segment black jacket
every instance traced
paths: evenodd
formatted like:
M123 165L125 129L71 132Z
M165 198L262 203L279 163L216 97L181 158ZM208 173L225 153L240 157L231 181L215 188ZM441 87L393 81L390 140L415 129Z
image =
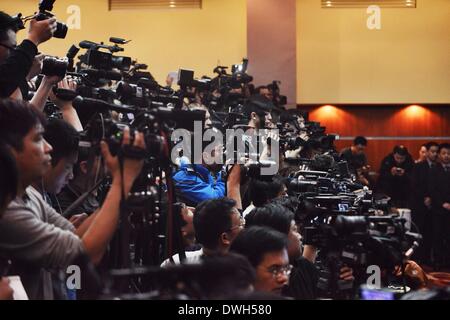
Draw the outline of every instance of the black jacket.
M427 161L423 161L415 164L414 165L412 173L412 193L411 191L412 203L415 205L423 205L424 197L430 197L430 189L429 191L430 181L429 183L430 178L431 168Z
M34 58L38 52L37 48L34 43L28 40L24 40L10 55L4 62L0 64L0 98L8 98L18 87L23 87L26 82L26 78L31 68Z
M445 202L450 203L450 168L448 168L446 172L444 168L441 164L438 164L430 171L429 188L432 200L432 205L433 209L437 211L442 212L448 211L441 207Z
M403 206L410 199L411 183L411 179L414 162L410 156L401 164L397 164L392 153L383 159L381 165L380 174L378 182L378 191L382 192L390 196L393 202L397 202L399 201L403 202ZM405 174L402 176L393 176L391 173L391 169L396 166L405 170Z
M297 300L312 300L317 299L318 293L317 285L319 278L319 274L318 270L314 264L308 260L302 257L293 262L293 269L291 273L290 278L289 284L283 291L283 295L286 296L291 297Z

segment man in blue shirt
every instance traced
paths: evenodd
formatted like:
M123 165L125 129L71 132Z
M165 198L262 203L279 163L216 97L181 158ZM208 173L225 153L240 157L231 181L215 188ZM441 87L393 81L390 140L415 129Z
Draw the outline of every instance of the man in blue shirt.
M203 160L201 164L192 164L182 160L179 170L174 174L173 178L178 199L190 206L194 207L201 202L207 200L221 198L225 196L225 182L222 178L222 174L219 170L218 174L213 173L217 170L217 164L211 165L207 165Z

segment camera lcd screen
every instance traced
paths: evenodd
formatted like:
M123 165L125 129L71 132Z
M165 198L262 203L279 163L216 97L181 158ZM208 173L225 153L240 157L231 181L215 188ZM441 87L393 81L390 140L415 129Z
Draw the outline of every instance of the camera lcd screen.
M380 290L363 289L362 288L361 293L362 300L395 300L395 297L393 292L384 291Z

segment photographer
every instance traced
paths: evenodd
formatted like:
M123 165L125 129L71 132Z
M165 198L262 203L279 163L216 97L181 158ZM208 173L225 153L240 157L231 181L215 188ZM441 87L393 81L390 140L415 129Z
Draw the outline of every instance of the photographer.
M253 226L242 231L233 242L229 251L244 255L248 259L256 271L256 279L254 285L256 291L271 293L281 295L283 290L289 283L289 279L291 272L293 266L289 264L288 249L288 240L286 235L268 227Z
M113 178L111 187L104 203L94 219L88 219L77 229L47 205L38 193L29 187L31 183L43 177L51 164L51 147L43 138L45 121L42 115L28 104L23 102L5 100L0 102L0 138L11 150L15 158L20 174L17 196L9 206L0 222L0 252L10 255L14 264L14 270L20 275L30 299L53 299L51 275L48 270L63 270L85 253L95 265L99 263L118 223L121 195L127 196L135 179L142 169L143 161L134 159L124 159L122 174L118 159L110 154L108 146L104 141L101 146L102 153ZM141 149L145 146L142 134L136 133L134 147ZM128 129L125 129L122 146L130 145L130 134Z
M266 86L261 86L256 88L256 93L267 98L268 100L272 101L273 99L273 94L271 90Z
M251 202L251 205L246 208L243 213L244 219L251 211L257 207L261 207L269 203L273 199L287 195L286 194L287 189L285 183L285 182L281 176L275 175L275 176L252 178L250 182L249 189L249 194Z
M57 196L73 177L73 165L77 162L79 137L77 132L71 125L60 119L51 119L45 128L44 138L52 147L51 158L51 167L42 178L32 183L32 188L39 192L46 202L55 209L58 213L62 214L63 212ZM71 216L70 222L77 228L87 217L86 212Z
M91 153L87 147L82 146L78 148L78 160L73 169L73 174L74 178L68 182L68 183L58 195L59 206L61 207L62 213L84 193L97 183L97 181L101 180L105 175L100 156ZM77 207L72 209L68 216L73 216L85 213L89 215L96 211L99 206L96 196L97 192L92 192L86 200Z
M41 21L31 20L27 38L18 46L16 46L16 33L18 30L18 21L14 19L4 12L0 12L0 97L5 98L11 96L20 86L21 93L17 97L27 97L28 93L27 82L26 84L27 77L32 69L33 64L38 65L41 58L36 58L38 51L37 47L42 43L50 39L56 29L56 19L53 18Z
M244 222L236 208L236 201L226 198L204 201L196 208L193 220L196 241L202 245L202 249L190 252L186 252L186 261L183 263L198 263L202 256L225 255L228 251L231 244L239 233L244 227ZM161 266L165 267L171 264L181 264L179 255L177 254L164 262Z
M248 120L248 124L244 127L248 131L242 137L243 141L238 141L238 143L243 143L243 148L238 146L238 150L244 150L245 157L254 160L256 154L256 160L266 160L271 157L269 145L261 139L259 133L265 128L273 128L272 118L270 112L274 107L271 101L264 97L259 95L253 95L243 109L243 113ZM241 210L248 207L250 203L247 192L248 192L249 181L243 177L243 169L241 165L234 165L230 171L227 181L227 197L234 199L237 203L237 208ZM244 156L239 154L239 157Z
M73 106L71 98L63 98L56 96L53 90L53 84L48 88L46 90L46 95L45 100L49 97L52 102L58 107L62 114L63 119L75 128L77 132L83 131L83 127L80 120L77 112ZM57 88L60 89L71 91L75 93L77 88L76 82L69 75L61 80L57 77L53 76L49 78L60 81L57 84ZM39 110L43 111L43 108ZM47 77L45 75L44 79ZM45 106L45 101L44 105Z
M302 255L302 249L301 236L298 231L294 218L294 214L286 208L280 205L274 204L270 204L253 210L246 218L246 227L256 226L264 226L272 228L282 233L287 235L288 241L288 252L289 260L293 267L291 274L289 285L284 292L285 295L293 297L298 300L307 299L317 299L317 283L319 278L318 271L314 264L314 260L312 261L308 260L308 255ZM352 269L344 266L340 271L340 278L344 280L353 280Z
M62 210L59 204L57 196L65 185L73 178L73 166L76 161L78 153L78 134L74 128L63 120L57 119L50 119L45 128L44 138L52 147L51 158L51 167L42 178L34 182L31 187L41 195L43 199L59 213L62 214ZM67 294L64 286L66 278L64 272L52 273L53 279L55 299L62 299L66 300L69 296ZM88 216L84 213L71 217L70 221L77 229ZM73 292L71 292L71 296L74 297ZM59 282L59 286L55 285Z
M179 169L173 176L176 192L179 200L189 206L195 207L200 203L205 200L221 198L225 196L225 185L220 168L222 167L220 163L216 163L215 160L217 156L222 154L223 146L217 144L211 153L205 152L201 152L201 159L195 159L193 164L189 163L186 161L182 161Z
M350 172L355 175L358 181L367 186L370 184L366 176L370 167L367 163L367 158L364 152L367 147L367 138L359 136L354 139L353 144L351 147L343 149L340 154L340 159L346 161L348 165Z
M413 166L413 160L406 147L402 146L396 146L391 154L385 157L381 163L380 176L378 182L378 191L383 192L390 197L392 205L399 208L409 208L409 199L411 188L411 177Z

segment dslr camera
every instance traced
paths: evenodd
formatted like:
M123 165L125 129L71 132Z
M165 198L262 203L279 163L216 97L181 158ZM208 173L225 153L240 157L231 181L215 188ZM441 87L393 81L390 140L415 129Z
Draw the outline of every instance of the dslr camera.
M49 19L55 16L50 12L53 10L53 6L56 0L40 0L39 5L39 12L36 16L36 21L41 21ZM56 38L64 39L67 35L68 29L67 25L61 22L57 22L57 28L53 35Z

